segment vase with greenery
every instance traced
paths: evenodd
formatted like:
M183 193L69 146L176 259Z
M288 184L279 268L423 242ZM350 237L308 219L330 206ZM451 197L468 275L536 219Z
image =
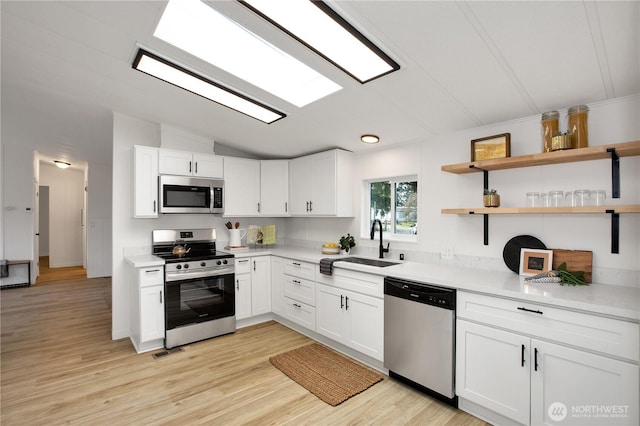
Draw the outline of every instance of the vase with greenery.
M355 240L353 236L351 236L349 232L346 236L341 236L339 241L341 250L345 250L347 253L351 250L350 249L356 246Z
M499 207L500 205L500 196L495 189L485 189L484 191L483 202L485 207Z

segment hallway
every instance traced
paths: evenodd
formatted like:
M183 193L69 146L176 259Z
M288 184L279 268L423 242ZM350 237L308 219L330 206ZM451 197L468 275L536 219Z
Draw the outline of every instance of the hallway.
M41 256L39 259L39 267L40 265L39 275L36 281L36 285L48 283L54 281L65 281L82 279L86 279L86 270L82 266L78 266L55 268L49 268L49 256Z

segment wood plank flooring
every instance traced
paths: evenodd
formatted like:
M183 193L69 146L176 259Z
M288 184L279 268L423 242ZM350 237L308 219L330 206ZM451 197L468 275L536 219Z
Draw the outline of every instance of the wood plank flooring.
M270 356L310 343L310 339L274 322L239 330L233 334L185 346L182 351L154 359L150 353L136 354L128 339L111 341L110 279L105 278L60 280L43 285L5 290L1 294L0 422L3 426L44 424L109 425L189 425L196 424L219 425L363 425L485 425L482 421L430 398L388 377L371 388L336 407L331 407L288 378L268 362Z
M39 275L36 281L37 284L43 284L51 282L64 281L68 281L76 279L87 279L86 270L81 266L77 266L54 268L50 268L49 256L41 256L39 259Z

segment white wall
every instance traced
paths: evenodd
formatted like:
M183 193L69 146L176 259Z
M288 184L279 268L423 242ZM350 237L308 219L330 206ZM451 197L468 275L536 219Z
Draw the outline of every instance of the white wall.
M50 267L83 266L83 244L82 213L84 206L84 171L70 168L64 170L42 162L40 168L40 185L49 186L49 215L50 225L49 232L50 254Z
M240 221L242 229L251 224L259 225L276 224L279 242L286 232L284 219L240 218L231 218L208 215L161 215L156 219L133 219L133 145L141 145L159 147L161 139L161 125L114 112L113 129L113 164L112 185L114 189L112 212L113 221L112 268L112 335L114 339L129 337L129 281L124 256L131 254L151 254L151 231L155 229L212 228L217 229L217 247L221 248L228 244L228 233L224 225L229 219L233 222ZM180 145L174 148L180 149Z

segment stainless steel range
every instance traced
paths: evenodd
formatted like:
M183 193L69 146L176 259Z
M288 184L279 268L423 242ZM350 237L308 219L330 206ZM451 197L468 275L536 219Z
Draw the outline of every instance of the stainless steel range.
M174 347L217 336L234 332L236 328L235 309L234 268L234 255L216 250L216 229L184 229L180 230L152 230L152 246L153 254L165 259L165 347L169 349Z

